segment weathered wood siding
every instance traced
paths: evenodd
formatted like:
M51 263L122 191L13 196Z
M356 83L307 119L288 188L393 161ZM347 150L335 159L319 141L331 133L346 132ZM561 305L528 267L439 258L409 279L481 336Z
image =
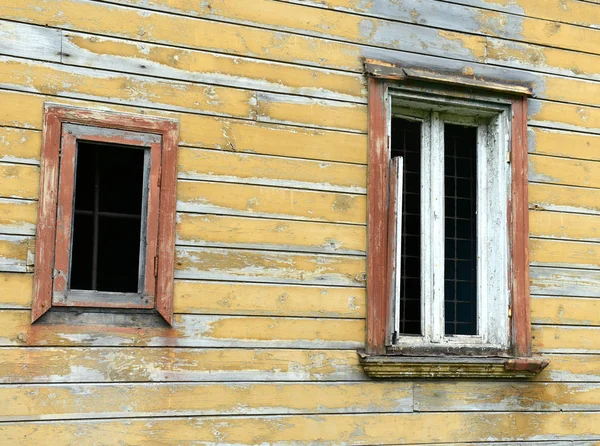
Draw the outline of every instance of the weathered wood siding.
M8 0L0 3L0 444L145 444L363 444L417 444L594 445L600 443L600 3L596 0L242 0ZM529 101L531 259L531 305L534 352L548 357L552 364L533 382L440 381L373 382L364 377L355 352L365 341L367 98L361 58L368 57L531 83L536 96ZM178 197L175 317L172 329L144 317L81 312L65 322L49 315L43 323L30 324L42 116L44 101L175 118L181 121Z

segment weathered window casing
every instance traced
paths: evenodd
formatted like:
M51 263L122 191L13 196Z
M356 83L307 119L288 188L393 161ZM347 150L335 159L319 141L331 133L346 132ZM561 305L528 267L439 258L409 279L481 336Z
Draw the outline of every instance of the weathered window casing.
M531 357L531 337L529 305L527 155L527 87L480 82L470 78L448 76L367 61L366 65L369 85L368 282L367 280L368 317L366 354L361 357L366 370L371 366L393 370L378 376L420 376L416 366L406 374L393 372L394 363L410 368L411 360L394 360L396 354L415 356L436 355L456 356L450 362L468 368L469 361L460 361L457 357L494 355L517 358ZM484 182L494 173L501 177L494 178L491 190L482 197L478 224L482 228L483 240L493 244L492 250L478 250L483 283L479 289L485 292L490 288L478 315L483 328L477 336L447 338L443 334L443 326L439 319L443 314L443 306L432 304L436 286L440 287L440 279L435 279L435 249L441 242L443 251L443 236L435 233L436 225L432 224L421 233L428 248L422 250L424 271L421 270L424 300L422 304L423 336L392 338L394 323L392 282L394 277L393 256L395 241L390 195L390 118L392 113L421 115L430 139L433 128L439 136L440 112L462 116L472 125L478 125L478 155L484 156L484 163L478 162L478 174ZM512 359L511 365L503 364L507 371L522 368L539 372L547 363L543 361ZM422 179L422 184L431 183L432 195L424 187L422 201L429 200L444 181L431 177L432 170L422 169L422 174L430 177ZM422 204L421 210L443 215L443 202ZM493 260L502 264L499 269L490 266ZM500 220L500 233L491 233ZM480 363L474 366L479 374L483 373ZM443 257L441 263L443 300ZM437 164L443 163L443 153ZM426 376L437 376L435 372Z
M49 104L45 107L41 161L41 170L32 315L32 321L36 320L52 307L83 307L157 310L167 322L172 323L174 260L176 187L178 134L178 123L172 120L117 113L105 112ZM144 204L140 203L142 207L141 253L137 293L124 293L69 289L75 183L76 155L78 141L136 147L144 150Z

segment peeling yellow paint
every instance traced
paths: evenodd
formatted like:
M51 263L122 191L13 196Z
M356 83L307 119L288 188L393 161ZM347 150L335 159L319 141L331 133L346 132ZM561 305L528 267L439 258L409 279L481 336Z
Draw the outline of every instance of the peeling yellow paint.
M366 251L366 228L362 226L292 221L274 220L262 218L258 219L243 217L226 216L199 214L179 214L177 224L177 236L180 243L191 244L259 248L263 247L270 249L277 247L281 250L294 250L335 253L339 252L346 253L351 252L358 253Z
M0 128L0 161L20 161L24 160L36 163L39 162L41 143L41 133L35 131L12 128ZM11 107L5 107L9 110L13 109L12 105Z
M25 308L31 306L31 295L33 283L33 276L31 274L0 272L0 307L21 307Z
M2 163L0 166L0 197L11 197L29 199L37 199L39 186L39 168L35 166Z
M281 285L241 283L237 284L227 283L188 281L176 281L174 302L175 312L209 314L271 315L288 316L321 317L341 317L364 318L366 313L364 288L308 287L289 285Z
M475 36L470 36L463 34L450 31L440 30L438 33L442 38L461 43L462 46L470 51L476 59L477 61L484 62L486 58L486 41L485 37Z

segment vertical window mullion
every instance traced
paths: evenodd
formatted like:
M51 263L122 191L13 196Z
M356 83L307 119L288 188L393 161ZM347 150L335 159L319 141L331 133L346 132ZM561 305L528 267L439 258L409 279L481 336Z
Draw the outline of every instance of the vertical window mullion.
M428 215L431 232L429 241L430 245L431 267L431 279L432 287L430 297L431 313L431 342L441 342L444 336L444 235L445 228L444 189L444 124L437 112L432 112L431 117L430 160L430 186L431 190L430 199L430 209Z

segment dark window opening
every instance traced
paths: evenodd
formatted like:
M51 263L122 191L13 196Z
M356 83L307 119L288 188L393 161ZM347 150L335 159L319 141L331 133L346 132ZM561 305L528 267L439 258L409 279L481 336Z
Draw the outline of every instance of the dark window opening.
M70 289L137 293L144 285L139 283L140 271L140 258L144 259L144 253L139 251L145 247L141 245L144 203L144 149L130 146L103 144L79 141L77 145L74 213L70 275Z
M477 335L477 280L476 267L477 263L476 224L476 199L477 183L476 170L477 128L450 124L445 124L444 129L445 139L444 143L445 197L445 319L445 335Z
M393 117L391 127L391 157L403 156L403 176L401 260L400 313L400 334L421 335L421 282L420 203L421 175L420 171L421 161L421 123L404 119Z

